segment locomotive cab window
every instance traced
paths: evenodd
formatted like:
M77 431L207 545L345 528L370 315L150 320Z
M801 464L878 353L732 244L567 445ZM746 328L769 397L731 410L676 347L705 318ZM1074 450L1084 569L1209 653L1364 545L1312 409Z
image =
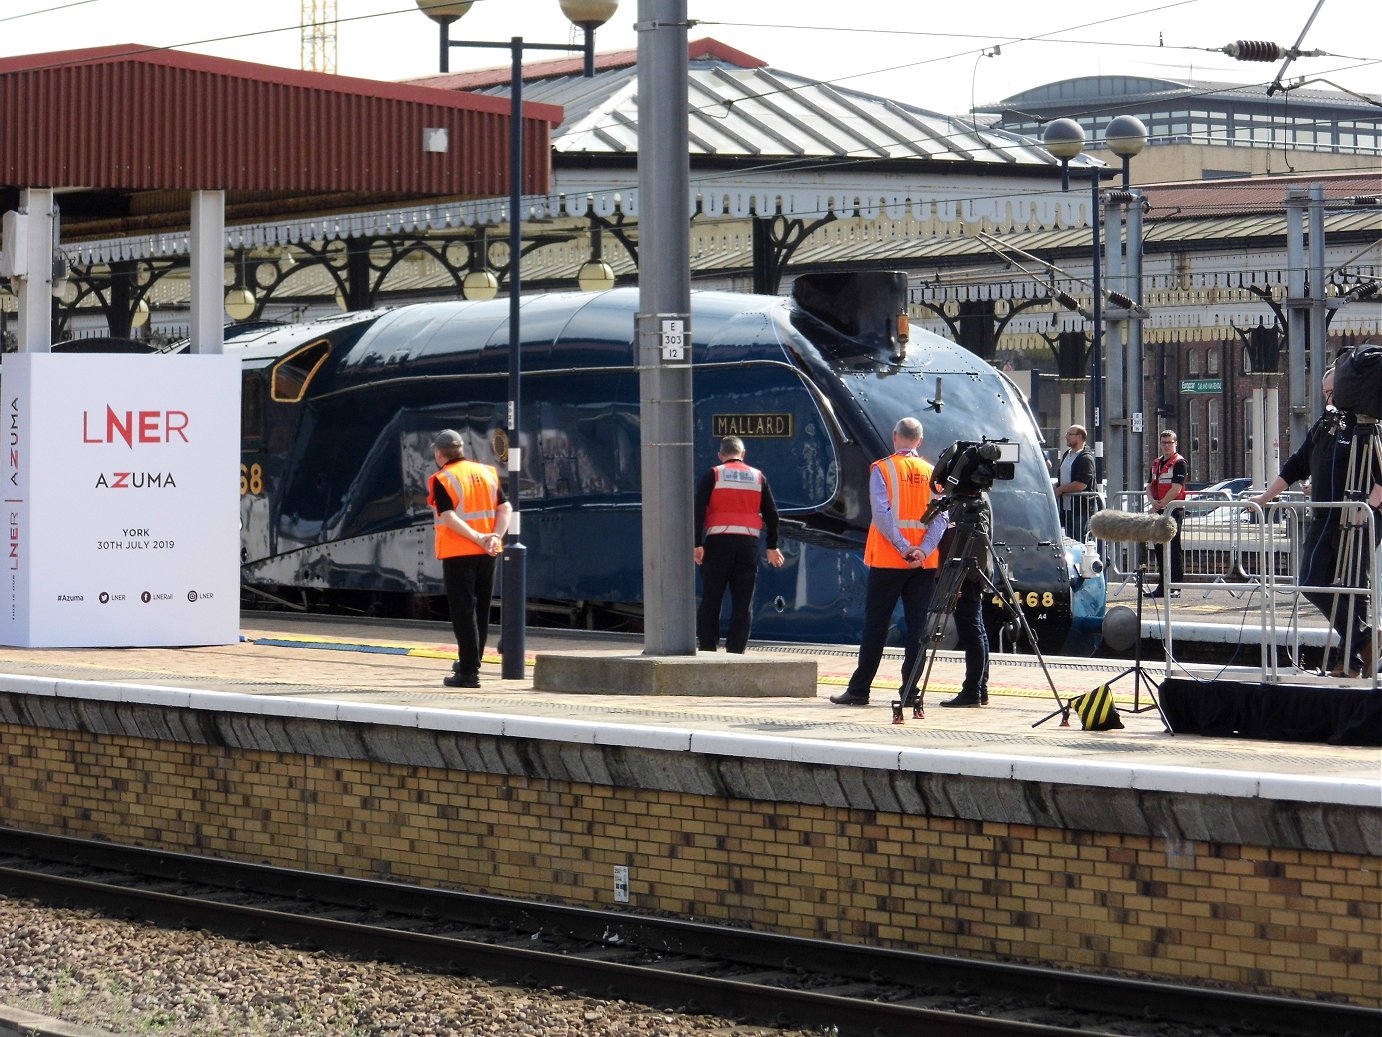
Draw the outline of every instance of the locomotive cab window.
M297 403L303 399L313 377L330 354L330 344L326 339L320 339L297 350L280 360L273 368L271 383L271 400L281 403Z
M242 374L241 403L241 429L242 441L246 444L261 445L264 439L264 383L261 374L256 371L247 371Z

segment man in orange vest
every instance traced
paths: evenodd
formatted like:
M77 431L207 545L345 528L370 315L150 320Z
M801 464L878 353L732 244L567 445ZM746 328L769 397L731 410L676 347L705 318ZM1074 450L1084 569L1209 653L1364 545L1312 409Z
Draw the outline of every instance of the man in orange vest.
M1178 437L1173 430L1163 430L1159 438L1161 453L1151 462L1147 492L1149 510L1155 514L1162 514L1171 502L1185 497L1188 469L1186 461L1177 451ZM1170 542L1170 576L1162 572L1159 586L1146 596L1156 598L1169 594L1173 598L1179 598L1179 590L1169 588L1170 583L1183 581L1184 575L1180 524L1185 516L1181 513L1176 516L1178 520L1176 533ZM1159 550L1153 549L1151 554L1159 569L1162 557Z
M869 704L872 681L880 664L893 610L901 598L907 629L903 665L904 682L919 671L917 667L939 556L936 546L947 523L935 521L929 530L919 522L931 502L933 465L918 454L924 433L919 419L908 417L899 420L892 433L894 454L872 464L870 479L871 523L867 538L864 561L868 569L864 624L856 667L844 693L831 697L832 704L858 706ZM904 702L917 691L914 685L901 689Z
M435 551L442 564L444 585L458 650L458 660L442 683L448 687L479 688L479 668L487 637L494 580L495 558L501 551L512 511L493 467L464 459L463 436L449 428L438 434L432 445L438 470L429 480L430 501L435 510Z
M776 568L784 565L784 556L778 548L779 514L764 473L744 463L745 446L738 436L722 438L718 455L721 464L711 468L698 483L695 498L697 545L694 550L694 562L702 568L703 594L697 617L698 650L712 652L718 647L722 601L727 588L731 598L731 614L726 640L727 653L744 654L752 625L751 605L758 564L759 533L766 529L767 561Z

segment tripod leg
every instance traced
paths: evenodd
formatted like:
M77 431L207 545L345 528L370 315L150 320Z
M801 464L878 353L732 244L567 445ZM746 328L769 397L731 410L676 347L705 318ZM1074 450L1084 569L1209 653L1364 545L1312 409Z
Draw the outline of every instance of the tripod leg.
M908 705L913 706L913 719L924 719L923 701L934 661L936 648L943 636L945 621L953 612L965 574L963 558L947 557L941 564L927 613L925 630L919 651L909 671L903 674L900 699L893 723L899 723L900 709ZM917 686L917 675L924 661L926 665L921 684Z

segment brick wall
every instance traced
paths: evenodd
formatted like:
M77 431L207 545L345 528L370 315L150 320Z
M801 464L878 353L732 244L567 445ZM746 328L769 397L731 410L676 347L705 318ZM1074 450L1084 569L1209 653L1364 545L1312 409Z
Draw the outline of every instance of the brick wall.
M631 909L747 924L777 932L1095 970L1109 969L1168 980L1202 980L1250 991L1326 997L1377 1006L1382 985L1380 858L1370 855L1207 842L802 803L772 802L515 775L301 755L0 723L0 825L324 871L607 907L613 906L613 865L630 868Z

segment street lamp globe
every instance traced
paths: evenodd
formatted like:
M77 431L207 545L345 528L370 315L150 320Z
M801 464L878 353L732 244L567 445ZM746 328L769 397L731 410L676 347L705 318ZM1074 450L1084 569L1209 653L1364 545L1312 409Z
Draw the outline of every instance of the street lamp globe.
M1139 154L1147 144L1149 134L1146 125L1134 116L1122 115L1111 120L1105 134L1105 141L1109 149L1119 157L1130 158Z
M618 0L559 0L559 5L563 14L573 24L584 29L592 29L604 24L613 16L618 7Z
M148 303L144 299L140 299L132 311L130 319L130 324L132 328L139 328L144 326L149 322L150 316L150 308Z
M1141 120L1129 115L1121 115L1111 121L1105 133L1105 141L1108 148L1122 159L1122 173L1124 187L1128 186L1130 179L1130 160L1143 150L1148 141L1148 130Z
M1077 157L1083 151L1085 140L1085 133L1078 123L1072 119L1062 118L1050 122L1044 129L1042 139L1043 146L1054 156L1064 161Z
M447 0L416 0L418 8L429 17L440 24L445 25L457 20L467 13L475 0L465 0L465 2L447 2Z
M463 279L461 288L463 297L468 300L477 301L484 301L494 299L498 293L499 285L496 275L488 270L470 270Z
M224 305L226 314L234 321L244 321L253 316L256 308L256 300L252 291L243 287L231 288L226 294Z
M592 259L584 263L579 270L577 280L580 290L588 292L605 291L613 288L616 280L614 272L611 266L602 260Z
M1062 192L1069 190L1069 161L1078 156L1084 149L1085 133L1078 123L1071 119L1065 118L1051 121L1043 130L1042 144L1051 155L1060 160L1062 177Z

